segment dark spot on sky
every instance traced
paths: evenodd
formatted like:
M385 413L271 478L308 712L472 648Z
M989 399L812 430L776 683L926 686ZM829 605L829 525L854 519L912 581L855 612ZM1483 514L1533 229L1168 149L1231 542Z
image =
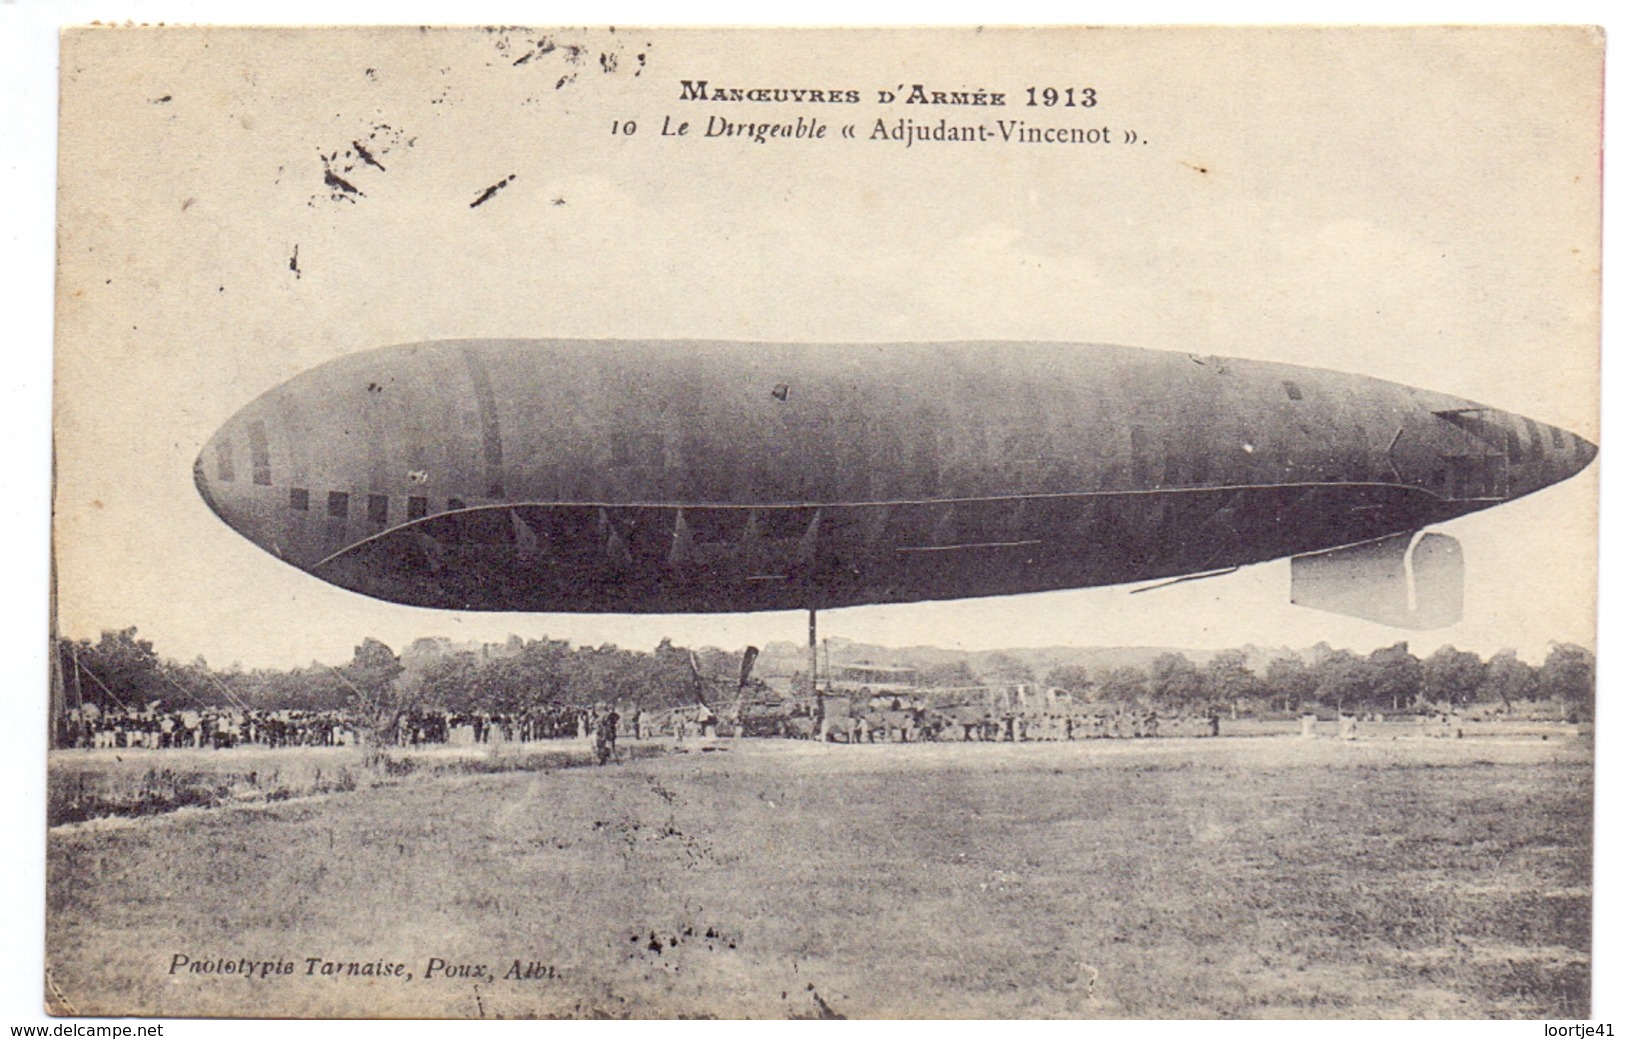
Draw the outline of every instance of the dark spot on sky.
M367 164L377 168L381 171L385 171L385 167L378 161L374 155L370 152L358 141L353 141L352 145L358 157Z
M535 59L545 56L553 52L557 46L552 37L544 35L538 39L529 42L529 50L511 63L515 66L525 65ZM497 44L498 52L505 54L510 53L510 43L505 35Z
M364 138L353 138L348 148L334 149L331 153L317 152L325 170L323 180L328 200L354 203L359 198L367 197L355 175L357 171L365 172L365 166L383 172L387 169L381 160L394 149L403 145L409 148L415 144L415 137L403 139L403 132L386 123L379 122L373 125ZM319 195L313 195L309 204L314 204Z
M359 189L329 169L324 174L324 183L347 194L366 197Z
M295 275L297 280L302 277L302 273L298 263L298 257L299 247L296 242L289 261L289 268Z
M167 104L173 100L173 96L170 94L166 94L162 96L151 100L148 103L157 104Z
M487 188L470 204L468 208L474 208L481 205L514 180L518 174L511 174Z

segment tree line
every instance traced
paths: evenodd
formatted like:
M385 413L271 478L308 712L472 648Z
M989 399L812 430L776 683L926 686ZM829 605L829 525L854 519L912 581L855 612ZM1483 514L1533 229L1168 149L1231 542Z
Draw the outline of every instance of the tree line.
M56 647L63 702L70 709L86 703L103 712L206 711L220 712L343 711L364 726L382 731L407 711L514 713L538 708L612 703L650 710L691 704L708 693L697 658L665 639L650 653L610 645L573 647L560 639L519 640L474 651L424 652L399 654L380 640L366 637L343 666L314 663L289 669L214 668L201 656L185 664L159 656L152 643L132 628L103 631L98 641L58 639ZM707 650L712 668L722 665L720 651Z
M92 703L102 710L344 711L364 725L384 726L406 710L511 713L544 707L612 704L646 710L732 700L738 689L740 655L712 648L692 651L664 640L651 651L573 645L561 639L518 639L475 649L437 650L432 640L419 640L400 655L378 639L366 638L340 667L317 663L285 670L211 666L201 656L186 664L164 658L133 628L103 631L99 639L57 640L59 673L67 706ZM1162 653L1146 668L1126 666L1092 670L1070 663L1040 675L1011 654L992 654L977 671L964 662L921 669L921 685L941 688L1025 684L1066 690L1075 701L1148 707L1174 712L1222 709L1253 713L1329 710L1389 712L1466 708L1590 718L1594 704L1595 654L1575 644L1554 643L1539 667L1523 661L1510 649L1488 658L1447 645L1420 659L1403 642L1362 655L1322 643L1303 653L1274 657L1260 674L1241 650L1223 650L1199 666L1182 653Z
M1354 712L1399 712L1472 709L1505 714L1541 714L1590 719L1594 707L1595 656L1582 646L1554 643L1538 668L1521 660L1513 649L1504 649L1485 660L1479 654L1447 645L1420 659L1403 642L1362 655L1321 643L1307 652L1273 658L1261 674L1249 667L1241 650L1223 650L1199 667L1181 653L1160 653L1147 669L1132 666L1108 668L1094 674L1077 665L1060 666L1045 676L1045 685L1066 689L1087 699L1121 704L1134 703L1178 711L1218 705L1244 713L1293 712L1320 709Z

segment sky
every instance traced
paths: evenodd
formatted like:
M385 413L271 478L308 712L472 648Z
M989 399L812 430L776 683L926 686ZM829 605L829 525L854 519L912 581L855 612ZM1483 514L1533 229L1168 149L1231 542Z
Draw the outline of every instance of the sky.
M102 30L67 41L63 104L56 417L59 628L72 637L135 624L169 658L274 667L344 659L365 635L398 647L420 635L499 640L511 633L647 648L661 639L727 647L805 637L801 614L677 617L483 615L417 610L360 598L283 565L220 524L192 489L191 462L214 429L257 394L324 360L377 345L449 337L715 338L839 342L957 339L1095 341L1288 361L1368 374L1481 400L1597 439L1597 59L1590 36L1435 31L1420 43L1397 33L1249 32L1215 41L1196 32L999 32L856 38L807 31L789 47L667 30L538 34L527 31L339 32L317 42L298 33ZM1594 644L1595 467L1565 485L1447 527L1465 544L1470 577L1464 621L1441 632L1407 633L1289 606L1285 562L1138 596L1123 588L826 612L822 632L899 646L1339 644L1364 651L1408 637L1418 653L1449 643L1487 653L1509 645L1537 662L1553 640ZM859 104L785 109L856 128L856 140L754 142L702 136L707 118L766 119L778 106L682 103L680 80L857 88ZM1111 146L913 145L871 139L876 120L1003 119L1110 130ZM912 85L1005 91L1013 107L991 112L876 103L876 91ZM1023 106L1024 85L1088 81L1097 93L1093 110ZM660 134L666 118L693 123L689 137ZM360 141L375 162L344 158Z

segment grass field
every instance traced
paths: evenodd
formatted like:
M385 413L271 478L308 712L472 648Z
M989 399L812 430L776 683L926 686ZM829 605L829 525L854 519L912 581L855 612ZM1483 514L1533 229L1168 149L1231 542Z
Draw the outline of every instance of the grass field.
M1339 740L1272 736L1074 743L835 746L774 741L729 742L600 769L414 774L391 784L312 798L56 827L48 837L47 998L59 1013L246 1016L1463 1017L1586 1017L1590 1002L1591 742L1554 729L1552 736ZM190 969L244 959L288 968L262 978ZM81 767L85 758L52 758L53 774Z
M372 753L355 746L276 748L250 746L227 749L111 749L67 751L52 758L48 780L47 821L52 826L112 817L143 817L181 810L264 803L392 785L409 776L551 770L593 764L592 746L582 740L459 746L439 745ZM641 757L665 752L659 745L631 744L622 749L623 757Z

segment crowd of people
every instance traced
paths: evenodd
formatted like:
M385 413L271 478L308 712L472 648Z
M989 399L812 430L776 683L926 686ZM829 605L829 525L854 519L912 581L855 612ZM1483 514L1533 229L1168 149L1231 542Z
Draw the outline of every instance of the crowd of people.
M1003 742L1058 741L1111 738L1154 738L1160 736L1218 736L1221 730L1218 711L1165 715L1151 709L1088 709L1071 705L1027 706L1000 709L979 704L933 705L903 698L872 700L860 707L841 697L819 697L813 703L798 703L781 712L745 714L745 734L822 740L828 742L865 743L890 742Z
M429 744L489 744L495 742L528 742L547 739L584 738L591 729L594 711L590 708L560 705L549 705L516 712L455 712L414 709L401 715L396 725L396 744L403 746L419 746Z
M292 746L336 746L356 743L356 730L347 717L335 711L202 709L172 710L154 706L143 709L121 708L103 709L92 702L67 711L67 746L102 749L125 748L167 749L174 748L225 748L246 744L269 747Z
M1054 741L1220 735L1218 712L1165 715L1149 709L1089 709L1073 705L999 708L982 705L936 705L906 698L854 700L836 694L743 707L742 718L726 708L721 715L703 705L649 711L626 705L548 705L512 712L456 712L415 708L400 714L390 735L395 745L406 747L444 745L465 746L572 739L613 747L622 734L632 739L737 736L794 738L846 743ZM136 748L154 749L355 745L362 727L338 711L129 708L104 709L87 703L68 712L68 746L99 749Z
M91 702L67 711L67 747L98 749L152 749L320 746L357 745L360 728L346 713L332 711L225 709L105 708ZM414 709L401 713L394 726L394 741L397 746L470 745L545 740L598 738L609 718L608 741L612 746L623 715L604 705L589 707L554 705L516 712L456 712ZM693 708L653 713L627 709L627 728L633 738L701 732ZM707 711L712 733L716 718Z

